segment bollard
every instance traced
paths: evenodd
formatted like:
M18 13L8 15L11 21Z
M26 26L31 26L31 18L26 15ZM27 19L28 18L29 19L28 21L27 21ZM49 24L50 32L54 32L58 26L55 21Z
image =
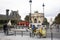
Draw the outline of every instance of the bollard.
M30 38L31 36L31 31L30 33Z
M21 31L21 36L23 36L23 31Z
M16 35L16 31L14 31L15 33L15 37Z
M53 40L53 36L52 27L51 30L51 40Z

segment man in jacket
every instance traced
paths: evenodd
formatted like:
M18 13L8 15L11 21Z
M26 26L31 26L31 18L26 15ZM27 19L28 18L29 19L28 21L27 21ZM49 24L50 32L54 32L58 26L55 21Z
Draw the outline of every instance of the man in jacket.
M8 28L7 24L4 24L3 26L4 34L8 35Z

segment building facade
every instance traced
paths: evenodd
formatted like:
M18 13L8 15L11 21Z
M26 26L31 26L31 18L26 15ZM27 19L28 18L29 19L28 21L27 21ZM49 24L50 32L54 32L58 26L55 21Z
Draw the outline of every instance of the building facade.
M18 10L16 11L11 10L10 16L13 18L15 18L15 20L20 20L21 18L21 17L18 12Z
M0 23L4 23L8 21L9 20L18 21L22 19L20 19L21 17L18 12L19 11L11 11L10 16L9 13L9 9L6 9L6 15L1 15L0 13Z
M44 19L44 14L42 13L40 13L37 11L32 14L31 15L31 24L36 24L37 26L37 24L41 25L43 23Z

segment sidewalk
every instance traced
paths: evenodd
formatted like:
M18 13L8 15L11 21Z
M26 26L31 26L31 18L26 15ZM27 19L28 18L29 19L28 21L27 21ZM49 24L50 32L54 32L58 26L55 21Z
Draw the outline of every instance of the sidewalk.
M31 37L28 35L21 36L20 34L15 36L16 35L12 35L8 36L4 35L4 33L0 33L0 40L51 40L51 38L50 37L44 38L39 38L35 36L36 37ZM58 33L54 30L53 29L54 33L56 32L58 34L54 34L54 36L58 36L56 37L58 38L55 37L54 38L53 40L60 40L60 38L59 39L58 37L60 37L60 34L59 35L60 32ZM48 30L50 29L47 30L48 35L49 37L51 32ZM25 34L25 33L24 32L24 34ZM27 34L28 34L28 33L27 32Z
M60 30L59 28L59 32L56 30L58 29L53 29L55 28L52 29L53 33L58 33L60 34ZM50 29L47 29L47 33L51 33Z
M16 36L4 36L0 37L0 40L51 40L51 38L38 38L34 37L24 36L23 37L18 35ZM60 40L60 39L55 38L52 40Z

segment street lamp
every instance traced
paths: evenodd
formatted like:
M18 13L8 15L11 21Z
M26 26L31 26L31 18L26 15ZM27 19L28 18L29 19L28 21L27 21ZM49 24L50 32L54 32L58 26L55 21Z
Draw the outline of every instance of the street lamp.
M30 10L29 19L30 24L31 22L31 8L32 0L29 1L30 5Z
M43 8L43 15L44 19L43 17L43 23L42 24L44 25L45 14L44 13L44 6L45 8L44 2L42 6Z
M44 2L42 6L43 6L43 15L44 13L44 6L45 8Z
M29 23L31 23L31 8L32 0L29 0L30 6L30 10L29 19ZM30 33L30 38L31 36L31 31ZM29 25L30 27L30 24Z

